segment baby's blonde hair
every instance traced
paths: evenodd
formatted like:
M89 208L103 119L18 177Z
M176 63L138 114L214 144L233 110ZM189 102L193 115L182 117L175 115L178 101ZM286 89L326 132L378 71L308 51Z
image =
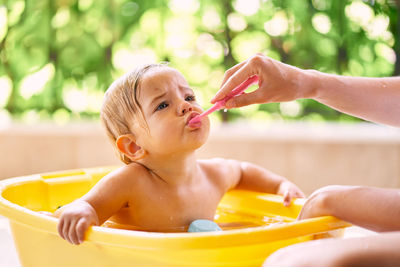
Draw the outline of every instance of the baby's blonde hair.
M100 114L101 121L111 142L116 150L120 160L127 164L133 162L117 149L116 145L116 141L119 136L126 134L135 134L134 128L138 126L148 130L147 124L143 114L141 106L137 99L137 93L140 86L140 81L145 72L156 67L165 67L167 64L149 64L143 65L125 74L113 82L107 90L105 94Z

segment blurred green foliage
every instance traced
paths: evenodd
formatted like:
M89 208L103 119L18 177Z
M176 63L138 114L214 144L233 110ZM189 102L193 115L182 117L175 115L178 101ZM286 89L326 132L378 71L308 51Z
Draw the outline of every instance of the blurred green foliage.
M198 97L205 108L210 106L209 101L218 89L225 70L259 52L297 67L347 75L380 77L400 74L400 27L399 14L400 0L341 1L319 0L154 0L2 0L0 8L0 120L9 117L29 122L49 119L61 123L80 118L97 118L104 92L113 80L138 64L151 61L169 61L170 65L180 70L196 90ZM240 118L259 120L272 120L351 121L356 119L333 110L312 100L301 100L291 102L256 105L215 115L221 120L230 121Z

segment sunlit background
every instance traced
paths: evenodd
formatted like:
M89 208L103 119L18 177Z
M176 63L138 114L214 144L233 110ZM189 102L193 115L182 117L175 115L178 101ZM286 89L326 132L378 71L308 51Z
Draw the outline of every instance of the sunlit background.
M204 108L210 107L209 101L218 89L225 70L259 51L273 58L298 67L345 75L378 77L400 75L400 37L399 0L352 1L310 0L168 0L149 1L142 0L8 0L0 4L0 127L6 126L13 120L31 124L41 121L52 121L58 124L64 124L74 120L97 120L104 92L113 80L139 64L164 61L181 71L195 91ZM264 121L359 121L354 118L340 113L311 100L300 100L291 102L259 105L214 114L212 120L230 122L242 119Z

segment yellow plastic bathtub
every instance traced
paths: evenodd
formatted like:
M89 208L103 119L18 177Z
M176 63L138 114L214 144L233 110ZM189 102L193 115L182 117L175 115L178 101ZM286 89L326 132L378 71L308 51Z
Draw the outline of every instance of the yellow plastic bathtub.
M57 219L41 214L36 211L55 211L57 207L70 202L86 193L99 179L111 171L113 166L34 175L9 179L0 182L0 214L8 217L15 243L22 266L43 267L111 266L115 267L130 266L260 266L267 256L279 248L292 244L326 236L326 233L336 233L348 224L333 217L327 216L301 221L295 221L303 202L297 199L290 207L283 207L281 196L236 190L226 194L219 206L215 221L221 225L230 226L219 232L195 233L160 233L125 230L102 227L93 227L89 230L84 243L78 246L71 245L59 237L57 231Z

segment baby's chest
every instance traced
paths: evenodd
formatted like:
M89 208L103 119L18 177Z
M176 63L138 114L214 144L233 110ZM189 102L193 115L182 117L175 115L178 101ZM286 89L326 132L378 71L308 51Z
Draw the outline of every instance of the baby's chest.
M154 196L142 202L140 206L134 207L135 205L129 209L132 214L132 217L137 225L156 229L179 228L186 227L193 221L197 219L204 219L213 220L214 218L215 212L221 198L221 194L216 191L211 190L205 193L197 194L194 192L189 192L177 195L173 194L162 194Z

